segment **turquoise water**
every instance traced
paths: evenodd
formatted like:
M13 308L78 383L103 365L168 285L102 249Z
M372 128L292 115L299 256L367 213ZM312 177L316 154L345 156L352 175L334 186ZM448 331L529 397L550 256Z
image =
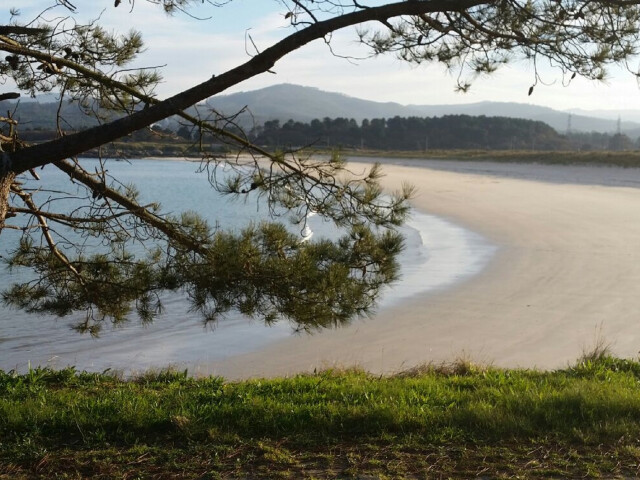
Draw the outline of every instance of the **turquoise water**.
M73 365L80 369L99 371L109 368L131 372L171 366L187 368L258 349L292 334L291 326L284 322L268 327L237 314L227 316L214 327L203 327L198 314L189 312L186 300L178 293L167 293L163 298L165 311L151 326L141 326L136 320L117 328L106 328L97 340L71 331L68 326L83 315L60 318L30 314L0 306L0 369L25 370L30 365L61 367ZM411 220L403 230L407 247L400 260L402 279L384 292L379 308L388 308L411 296L432 294L480 271L493 255L495 248L479 235L439 218L420 212L413 212ZM141 192L141 203L160 200L164 212L197 211L211 222L225 228L240 229L248 222L263 219L268 211L257 197L243 202L220 196L210 185L205 173L196 173L200 164L179 161L153 160L138 160L130 162L111 162L107 164L109 172L125 183L135 183ZM315 237L336 235L334 227L316 215L307 219ZM68 183L66 176L54 168L45 168L39 175L51 185ZM0 237L0 252L13 245L17 236L15 231L5 230ZM0 269L0 288L18 278ZM84 160L85 167L92 171L91 160ZM300 231L300 225L291 225L292 232Z

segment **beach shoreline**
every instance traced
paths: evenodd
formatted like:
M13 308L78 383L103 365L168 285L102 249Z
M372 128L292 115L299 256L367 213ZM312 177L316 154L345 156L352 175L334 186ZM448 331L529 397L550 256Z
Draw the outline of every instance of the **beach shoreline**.
M189 305L182 292L164 292L162 300L166 310L150 325L140 325L134 316L131 321L117 327L106 325L99 338L69 334L70 325L82 316L82 312L61 318L18 311L12 312L0 305L0 317L16 317L4 324L0 353L0 367L7 370L25 371L32 366L48 366L59 369L72 365L80 370L99 371L110 369L134 375L146 370L170 368L193 371L195 366L261 349L269 343L293 335L291 327L284 321L270 327L232 311L213 326L203 328L200 315L189 310ZM405 235L405 251L397 258L403 273L402 280L384 288L378 304L381 312L393 305L402 304L409 297L430 290L440 291L481 269L491 257L494 248L479 236L456 225L416 211L401 230ZM165 209L198 209L209 196L212 190L206 178L195 176L192 163L176 159L160 162L139 159L126 164L114 162L110 167L112 173L133 183L140 181L142 199L162 198ZM258 214L257 207L221 201L211 222L219 221L228 228L241 228L242 223L234 223L235 217L247 220ZM318 215L310 219L309 224L316 238L338 234L333 228ZM180 186L190 181L190 198L182 198ZM423 282L421 278L425 271L429 272L429 282ZM354 170L366 170L355 165ZM26 325L37 325L37 334L34 328Z
M608 345L619 356L636 357L640 344L640 278L640 190L640 170L595 166L568 166L419 160L408 165L385 164L384 159L375 159L384 163L384 187L392 191L408 180L419 188L413 206L480 234L499 247L499 252L479 274L442 291L408 299L366 320L357 320L349 327L281 340L261 350L201 366L192 373L199 375L217 374L232 379L289 375L321 369L359 367L374 373L389 374L424 363L450 362L461 356L475 362L499 366L550 369L563 367L597 344ZM352 164L364 166L360 159Z

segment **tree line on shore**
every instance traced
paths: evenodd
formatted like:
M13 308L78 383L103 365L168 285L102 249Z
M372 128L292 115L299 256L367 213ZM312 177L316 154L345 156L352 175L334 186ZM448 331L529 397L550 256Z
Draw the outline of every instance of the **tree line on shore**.
M566 148L567 140L546 124L542 122L502 117L470 116L466 115L449 115L441 117L402 117L365 119L359 124L353 119L342 118L314 120L308 123L290 120L283 124L276 120L266 121L264 125L253 129L250 135L254 142L262 145L286 147L311 145L321 147L336 146L350 148L361 148L387 150L471 149L531 149L554 150Z
M252 129L249 135L251 141L261 145L284 148L309 146L326 147L360 148L382 150L408 150L419 151L447 149L526 150L550 151L569 150L631 150L637 146L627 135L619 133L614 134L595 132L569 132L563 136L544 122L514 118L460 115L448 115L441 117L402 117L366 119L359 124L354 119L340 118L316 119L308 123L290 120L281 125L280 120L272 120Z
M327 148L338 147L360 149L417 151L459 149L561 151L611 151L636 150L640 144L640 138L634 141L625 133L587 132L567 132L562 134L543 122L517 118L461 115L447 115L440 117L401 117L364 119L359 124L356 120L342 117L315 119L307 123L290 119L283 124L277 119L267 121L262 125L256 125L246 133L238 127L231 127L233 131L260 145L285 149L302 147ZM165 126L156 125L133 133L119 141L131 146L137 154L144 155L149 146L145 145L134 148L131 144L138 142L154 143L153 155L181 155L180 143L200 140L199 133L195 127L170 122ZM46 141L56 137L56 129L32 119L37 111L56 104L34 104L28 104L21 134L24 140L35 143ZM94 124L78 122L79 131ZM217 140L205 134L205 140L213 143Z

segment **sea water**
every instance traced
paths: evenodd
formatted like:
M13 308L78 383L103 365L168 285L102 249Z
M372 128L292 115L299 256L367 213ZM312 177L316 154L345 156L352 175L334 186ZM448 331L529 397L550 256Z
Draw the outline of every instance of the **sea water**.
M61 318L27 313L0 305L0 369L24 371L30 367L45 366L60 368L71 365L81 370L98 371L113 369L128 373L168 367L189 368L256 350L293 333L291 324L281 322L269 327L239 314L229 314L213 326L204 326L198 314L190 311L188 302L180 292L169 292L163 295L164 312L150 325L144 326L135 320L116 328L105 327L98 339L72 331L70 325L82 318L82 313ZM405 239L406 248L400 258L401 280L383 291L379 308L388 308L414 295L432 294L479 272L491 258L496 248L479 235L440 218L413 210L410 221L401 229ZM196 211L213 223L226 228L239 230L249 222L265 219L268 211L260 199L253 197L246 201L238 201L219 194L211 186L205 173L198 172L200 165L192 162L159 160L137 160L129 162L107 162L108 172L124 183L135 183L141 192L141 203L160 200L164 212ZM315 238L337 234L332 225L316 215L307 219ZM52 167L47 167L40 174L50 187L59 181L61 187L69 182L66 175ZM5 230L0 236L0 255L16 244L17 231ZM20 277L0 266L0 289L4 288ZM96 160L83 160L86 169L93 170L91 163Z

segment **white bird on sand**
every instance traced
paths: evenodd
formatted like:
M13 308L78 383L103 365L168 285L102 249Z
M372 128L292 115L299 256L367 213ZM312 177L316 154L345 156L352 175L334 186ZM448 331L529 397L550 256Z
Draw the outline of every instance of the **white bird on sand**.
M302 239L301 241L303 242L309 240L313 234L313 232L308 225L305 225L305 226L301 232Z

